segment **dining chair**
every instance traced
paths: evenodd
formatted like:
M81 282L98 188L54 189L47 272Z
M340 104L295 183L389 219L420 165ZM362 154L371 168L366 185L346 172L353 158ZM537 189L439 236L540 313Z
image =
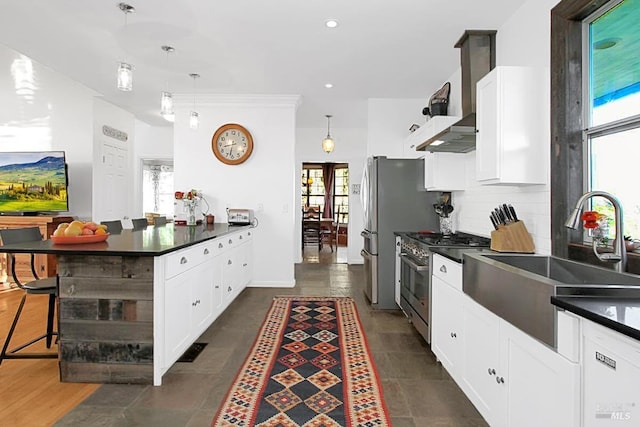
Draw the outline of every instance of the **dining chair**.
M322 247L321 224L320 219L321 215L320 211L313 208L310 208L306 210L303 209L302 224L302 249L304 252L304 248L307 244L316 245L320 251Z
M118 234L122 232L123 228L122 221L120 220L114 220L110 221L102 221L101 224L106 225L107 225L107 232L113 234Z
M133 229L134 230L141 230L146 229L148 225L148 221L145 216L145 218L136 218L132 219Z
M8 254L13 279L17 286L25 291L22 297L0 354L0 365L4 359L37 358L58 358L57 352L19 352L32 344L45 339L47 348L51 348L52 339L59 334L53 330L54 322L55 305L58 285L57 275L54 277L40 278L37 273L35 263L35 254L30 253L30 267L34 280L23 282L19 279L16 273L16 261L14 253L9 252ZM35 338L8 351L8 349L26 300L27 295L49 295L46 332ZM0 230L0 237L3 245L17 244L41 241L42 237L39 227L29 227L27 228L6 229Z

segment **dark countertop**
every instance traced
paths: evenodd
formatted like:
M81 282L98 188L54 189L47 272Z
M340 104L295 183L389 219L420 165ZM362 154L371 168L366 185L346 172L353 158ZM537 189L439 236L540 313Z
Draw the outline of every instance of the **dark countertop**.
M631 298L619 298L591 296L551 296L551 303L556 306L635 339L640 341L640 298L635 297Z
M32 253L117 256L158 256L208 240L250 228L252 226L230 226L225 223L208 224L193 226L181 226L170 223L163 226L150 226L143 230L125 230L117 234L111 234L105 242L85 244L55 244L50 240L25 244L20 244L0 246L0 253L12 252L17 253Z

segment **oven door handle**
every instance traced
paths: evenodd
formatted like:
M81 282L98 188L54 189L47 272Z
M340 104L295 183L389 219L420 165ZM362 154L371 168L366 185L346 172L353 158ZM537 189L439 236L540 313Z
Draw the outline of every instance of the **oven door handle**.
M417 264L408 257L408 255L404 254L400 254L401 260L407 264L413 269L420 272L429 270L429 266L427 265L419 265Z

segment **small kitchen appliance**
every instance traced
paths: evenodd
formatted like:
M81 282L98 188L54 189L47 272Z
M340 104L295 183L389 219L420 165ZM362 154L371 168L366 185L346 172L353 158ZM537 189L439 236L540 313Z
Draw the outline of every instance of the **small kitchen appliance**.
M400 305L405 314L410 318L414 326L427 342L430 343L431 305L431 283L432 249L437 247L444 248L486 248L490 246L491 240L485 237L464 233L454 233L448 234L440 233L415 232L401 234L399 255L400 259Z
M254 215L253 210L249 209L227 209L228 221L227 221L229 225L249 225L253 224L254 220Z

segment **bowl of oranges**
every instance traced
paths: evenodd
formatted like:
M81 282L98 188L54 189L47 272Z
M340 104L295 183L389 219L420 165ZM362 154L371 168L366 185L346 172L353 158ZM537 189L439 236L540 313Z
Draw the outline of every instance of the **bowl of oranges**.
M56 244L71 244L94 243L106 241L109 235L107 226L103 224L97 224L91 221L84 222L84 221L75 220L69 223L65 222L59 224L57 228L51 236L51 240Z

